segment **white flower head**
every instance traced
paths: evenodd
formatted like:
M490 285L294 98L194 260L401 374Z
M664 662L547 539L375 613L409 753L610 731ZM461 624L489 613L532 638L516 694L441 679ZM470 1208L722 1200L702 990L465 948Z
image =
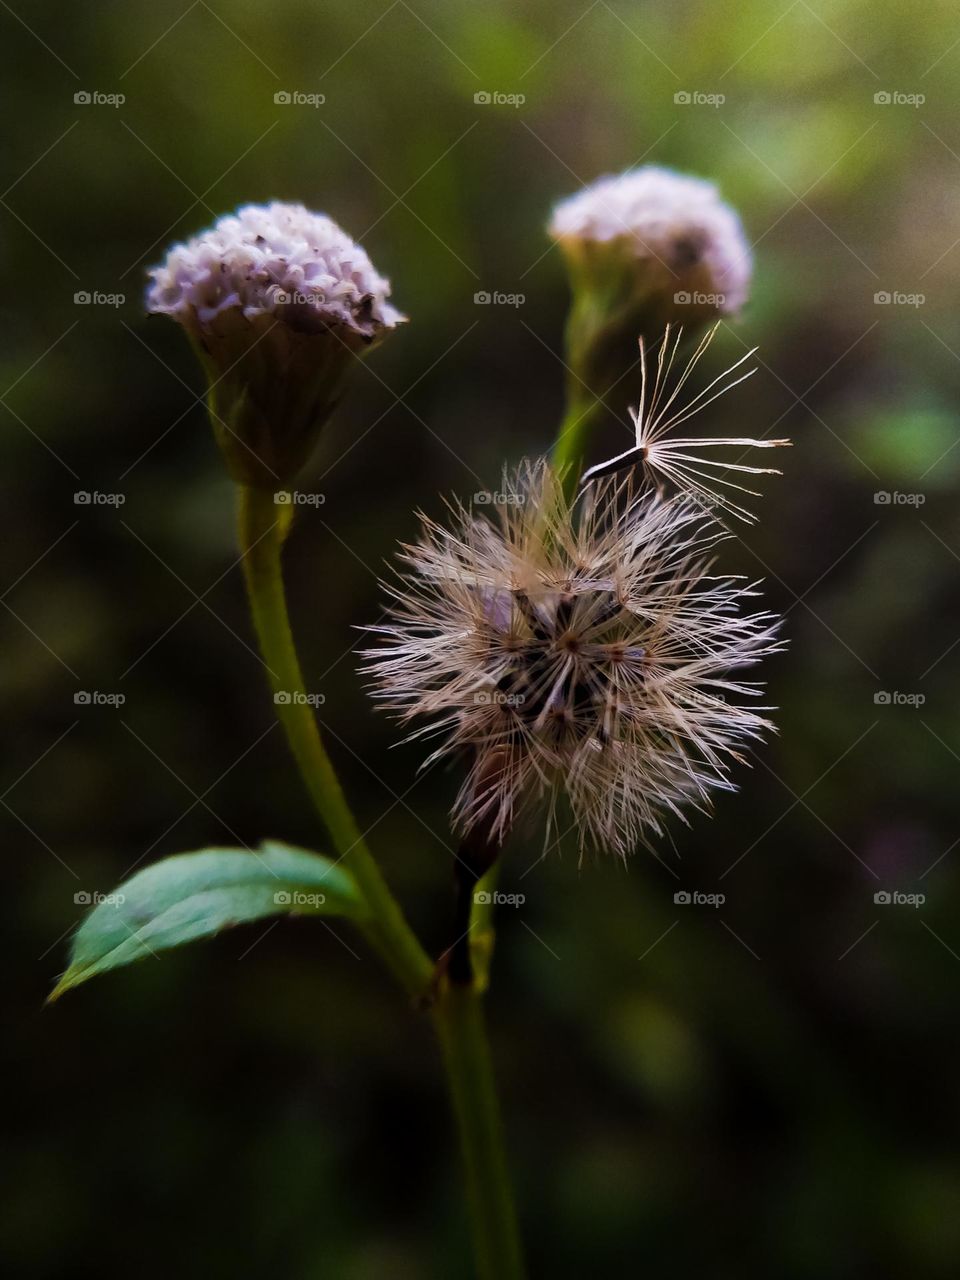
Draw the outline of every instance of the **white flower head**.
M430 760L452 756L465 758L470 768L453 810L454 823L463 833L480 832L494 845L504 840L521 808L535 796L566 797L582 844L624 855L662 826L665 816L707 806L714 789L731 789L729 767L769 725L761 707L747 705L759 690L740 673L778 647L776 617L748 609L754 586L711 569L712 549L726 534L698 503L682 498L667 500L634 487L631 476L602 479L571 505L552 466L540 461L504 477L504 502L496 519L457 504L450 528L426 519L420 543L405 548L400 582L391 587L392 619L370 629L382 643L363 654L378 697L405 722L424 718L430 723L412 735L439 739Z
M382 329L392 328L404 318L389 302L390 282L376 272L366 252L325 215L311 212L302 205L274 202L267 205L248 205L220 219L212 228L172 248L162 265L150 270L147 310L169 316L188 326L210 327L227 312L238 312L248 320L268 314L305 328L341 327L369 340Z
M722 199L714 183L656 166L648 166L600 179L556 205L548 231L574 257L598 258L617 252L644 269L655 283L673 293L696 292L717 297L712 309L722 314L738 311L747 298L753 262L738 215Z
M151 271L146 300L149 312L165 315L180 323L190 338L209 378L208 403L212 425L232 475L241 483L274 490L292 480L311 452L321 429L338 402L345 378L356 359L405 318L389 301L390 283L376 272L366 252L325 215L310 212L303 205L274 202L266 206L250 205L220 219L211 229L171 249L163 263Z

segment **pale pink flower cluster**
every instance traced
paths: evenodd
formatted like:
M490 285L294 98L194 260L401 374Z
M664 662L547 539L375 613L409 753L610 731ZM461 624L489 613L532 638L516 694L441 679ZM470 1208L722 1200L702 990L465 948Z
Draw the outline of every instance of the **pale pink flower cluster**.
M237 311L249 320L264 315L295 316L299 327L341 326L369 339L405 318L389 303L390 283L375 270L367 253L325 215L311 212L302 205L274 202L267 205L248 205L220 219L212 228L171 249L163 263L151 271L147 299L148 311L169 315L187 326L208 327L226 312Z
M724 298L718 309L725 313L737 311L747 299L753 260L738 215L722 199L714 183L656 166L648 166L599 179L556 206L549 228L551 237L573 248L578 244L622 247L638 259L650 259L677 275L694 266L704 267L709 291Z

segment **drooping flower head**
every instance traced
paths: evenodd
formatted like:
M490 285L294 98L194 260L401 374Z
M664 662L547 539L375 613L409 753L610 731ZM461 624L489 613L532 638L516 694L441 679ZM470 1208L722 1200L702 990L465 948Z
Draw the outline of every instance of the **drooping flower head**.
M454 504L450 529L425 518L420 542L404 549L399 583L388 587L392 600L391 620L370 629L381 643L363 654L377 697L406 723L425 717L427 725L411 734L440 739L428 762L451 754L466 757L469 769L454 808L454 823L464 834L480 828L491 841L502 842L526 801L546 795L551 807L565 793L583 847L589 845L624 855L648 835L661 832L664 816L707 805L713 789L730 789L729 766L769 725L760 708L746 706L758 689L739 674L777 647L777 621L770 613L745 611L754 586L711 571L711 552L726 533L697 502L683 497L667 500L635 485L632 476L601 478L572 506L553 467L539 461L506 478L495 515Z
M357 356L405 318L389 303L390 283L376 272L366 252L325 215L313 213L301 205L275 202L265 206L250 205L220 219L211 229L170 250L164 262L150 272L147 310L173 318L186 329L206 369L210 387L209 400L214 429L236 479L270 489L291 479L312 450L318 432L339 398L343 377Z
M683 324L689 332L712 317L738 312L747 297L752 268L751 254L737 213L722 201L714 183L652 165L601 179L556 205L548 231L564 252L571 278L573 301L566 345L573 370L595 395L603 397L636 358L636 338L640 334L651 344L670 323Z

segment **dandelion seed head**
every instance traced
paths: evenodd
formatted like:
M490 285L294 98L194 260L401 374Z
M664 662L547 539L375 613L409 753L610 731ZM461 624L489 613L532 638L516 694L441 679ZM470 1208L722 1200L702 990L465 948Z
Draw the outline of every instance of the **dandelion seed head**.
M410 735L436 740L429 762L454 755L468 760L468 772L453 809L454 826L466 833L478 827L501 842L524 806L545 798L555 830L557 802L565 794L582 845L623 855L662 830L665 817L708 806L715 789L730 789L729 767L769 725L760 708L746 705L759 689L738 674L778 647L774 615L746 610L753 586L711 571L711 550L726 533L694 502L638 493L630 477L602 479L572 507L549 463L537 461L504 478L504 496L495 518L455 503L449 528L425 518L420 542L405 548L389 621L369 629L379 643L362 654L377 699L404 722L426 721Z

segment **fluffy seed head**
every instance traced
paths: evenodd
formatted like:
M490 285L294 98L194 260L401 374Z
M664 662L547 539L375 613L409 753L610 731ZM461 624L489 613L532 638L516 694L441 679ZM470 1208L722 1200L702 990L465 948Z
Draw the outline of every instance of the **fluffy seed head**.
M550 464L538 461L505 478L494 518L455 503L449 529L424 517L421 541L404 549L399 583L390 586L391 620L371 629L381 643L362 654L377 697L405 723L423 717L429 722L410 736L440 739L427 763L444 756L463 756L469 770L454 807L454 824L463 832L478 828L497 842L504 838L527 799L548 796L552 821L557 799L565 793L582 844L624 855L687 806L705 808L714 788L729 789L728 766L770 723L743 703L759 691L738 673L778 647L774 616L742 609L755 590L739 579L711 573L711 550L726 534L697 502L637 491L631 479L601 478L571 507Z
M718 301L698 307L716 313L736 312L746 300L752 269L751 254L737 213L721 200L717 187L710 182L653 165L600 179L556 206L549 231L574 260L589 265L615 256L632 263L646 293L661 290L665 296L691 295L663 320L682 319L685 306L691 318L698 308L693 294L713 295Z

